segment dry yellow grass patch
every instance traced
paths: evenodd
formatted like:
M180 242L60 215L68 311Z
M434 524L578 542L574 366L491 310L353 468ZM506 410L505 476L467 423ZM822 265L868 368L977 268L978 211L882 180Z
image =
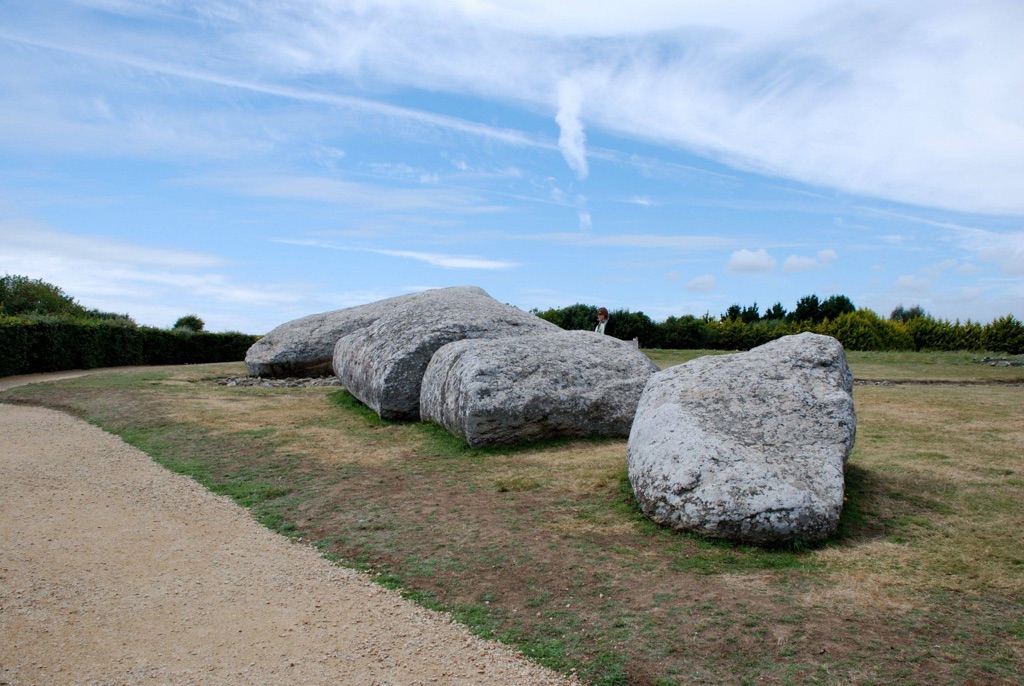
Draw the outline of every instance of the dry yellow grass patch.
M487 456L488 472L494 476L496 484L520 482L526 484L535 483L547 490L576 495L589 494L613 487L626 461L626 440L612 440L603 442L587 443L574 443L570 445L518 451L510 455Z
M168 404L167 413L173 420L197 424L214 433L226 433L267 431L271 439L282 444L282 450L308 455L329 464L352 463L363 465L379 465L408 453L416 444L416 438L402 427L386 427L387 435L384 441L384 428L367 427L363 418L352 416L334 405L328 397L334 389L327 387L298 389L247 387L221 387L202 380L207 376L183 380L193 387L187 395L163 394L160 399ZM182 380L176 376L161 383L175 384ZM372 440L374 433L379 433L381 440ZM353 440L354 433L361 440Z
M817 591L809 601L850 596L869 598L885 607L918 606L929 591L981 594L995 590L1011 594L1024 594L1024 450L1024 389L1012 386L906 386L857 388L856 399L859 423L858 445L850 460L871 477L861 508L883 526L882 538L824 550L818 554L833 572L836 587Z

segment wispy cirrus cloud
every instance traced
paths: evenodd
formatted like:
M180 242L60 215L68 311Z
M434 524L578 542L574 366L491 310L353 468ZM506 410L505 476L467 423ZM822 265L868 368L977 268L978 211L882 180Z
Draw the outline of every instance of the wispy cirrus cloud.
M228 274L230 263L221 257L207 253L155 247L121 239L73 234L36 221L0 220L0 273L18 274L40 279L59 286L86 306L112 312L128 312L142 324L167 326L190 309L207 313L209 324L220 312L243 307L256 307L272 310L296 305L309 298L299 291L278 284L246 283ZM219 328L228 328L233 315L225 315Z
M986 212L1024 212L1024 139L1019 134L1021 100L1010 97L1024 77L1024 65L1005 59L1014 52L1024 9L996 0L965 3L937 0L924 13L914 4L897 5L876 0L851 5L840 1L788 3L785 9L749 2L742 5L635 3L605 5L600 13L579 2L461 4L382 1L362 3L360 13L315 2L320 20L314 26L272 6L233 27L235 40L251 46L252 57L269 68L334 71L354 77L368 72L383 80L415 87L491 95L544 108L572 126L563 128L571 142L584 125L647 141L683 147L734 166L867 195L931 206ZM267 25L276 27L273 49L267 49ZM565 82L580 90L567 99Z
M567 233L569 232L557 233L519 234L508 237L523 240L559 243L587 247L612 247L666 249L685 251L703 251L723 248L733 245L735 241L729 237L705 235L678 235L632 234L597 235L586 232Z
M555 119L559 126L560 132L558 142L559 148L568 165L576 174L578 179L584 179L588 176L589 170L586 155L586 137L584 131L584 126L581 120L582 96L582 90L578 84L571 80L565 79L558 84L558 109Z
M1021 100L1007 95L1019 91L1024 65L1005 56L1015 54L1024 8L998 0L935 0L924 13L917 5L868 0L853 4L834 0L788 3L784 9L750 2L726 4L609 3L595 13L583 2L462 3L368 0L355 4L306 0L300 13L287 3L251 3L241 12L236 2L210 0L185 16L166 6L119 3L92 4L77 16L79 26L50 21L43 39L32 24L47 25L47 9L0 30L0 40L63 53L197 84L316 105L412 127L443 130L505 144L559 150L580 179L588 175L585 128L685 149L728 165L865 195L935 207L991 213L1024 213L1024 136L1020 136ZM407 88L484 97L548 112L560 133L558 139L393 103L361 94L358 85L369 80L387 90ZM314 89L300 85L310 73L341 87ZM166 29L185 22L194 30L169 42ZM21 116L5 120L30 130L32 119ZM8 98L3 109L17 108L19 98ZM101 35L103 48L94 47L90 35ZM32 113L46 113L42 102Z
M518 267L520 263L504 260L497 260L471 255L456 255L430 252L373 248L343 245L327 241L299 239L273 239L276 243L329 249L343 251L371 253L423 262L433 266L449 269L488 270L506 270Z
M150 247L101 236L83 236L65 232L37 220L0 220L0 254L6 261L17 258L30 260L34 256L52 260L96 264L122 264L185 270L218 268L228 263L223 258L202 252Z
M491 203L477 193L447 188L423 187L408 187L357 182L327 177L262 175L258 176L207 176L178 180L182 184L220 187L245 195L272 198L286 198L336 204L353 205L372 210L437 210L466 213L482 213L505 212L509 208Z
M955 241L964 248L972 252L977 259L994 263L1007 275L1016 276L1024 275L1024 231L1009 231L1004 233L974 228L959 227L955 229Z

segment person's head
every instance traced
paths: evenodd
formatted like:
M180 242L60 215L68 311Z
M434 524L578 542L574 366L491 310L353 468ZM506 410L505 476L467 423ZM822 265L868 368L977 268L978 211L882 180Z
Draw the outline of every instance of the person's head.
M599 320L604 320L608 318L608 310L604 307L600 307L597 311L597 316Z

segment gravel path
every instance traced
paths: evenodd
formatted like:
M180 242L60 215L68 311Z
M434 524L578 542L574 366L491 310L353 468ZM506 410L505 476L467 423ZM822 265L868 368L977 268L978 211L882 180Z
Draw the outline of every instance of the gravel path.
M190 479L163 469L143 453L95 427L57 411L0 404L0 684L457 684L573 684L502 647L476 638L444 615L427 611L370 582L365 575L329 564L312 549L268 531L230 500L210 493Z

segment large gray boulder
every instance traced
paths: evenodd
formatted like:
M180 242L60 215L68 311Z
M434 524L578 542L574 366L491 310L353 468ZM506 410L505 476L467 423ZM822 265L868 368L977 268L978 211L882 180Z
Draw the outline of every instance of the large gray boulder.
M628 474L641 510L657 523L718 538L759 543L818 540L835 533L842 509L844 489L844 466L855 441L856 421L852 391L853 379L841 343L830 337L806 333L777 340L742 354L704 357L657 373L649 381L640 400L628 443Z
M562 331L558 327L534 315L497 301L478 287L452 287L421 292L406 300L389 305L376 321L339 339L334 349L333 370L349 392L385 419L420 419L420 389L424 373L435 352L443 346L458 340L507 338L547 331Z
M510 339L490 340L469 339L451 343L437 350L424 373L420 397L420 416L465 439L472 448L564 436L627 436L644 384L659 368L633 345L591 332L558 330Z
M335 344L340 338L354 331L370 325L392 306L414 297L419 294L408 294L359 306L306 316L280 325L259 340L248 349L245 358L248 374L255 377L276 378L327 376L331 374Z

